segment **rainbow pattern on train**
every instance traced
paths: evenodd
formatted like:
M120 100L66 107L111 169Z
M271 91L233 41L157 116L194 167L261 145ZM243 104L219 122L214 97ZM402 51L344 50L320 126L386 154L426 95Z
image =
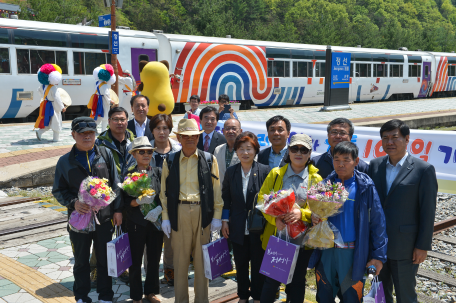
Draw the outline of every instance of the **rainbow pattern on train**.
M177 103L183 103L188 101L190 96L195 94L200 96L201 100L216 100L219 95L225 93L229 95L232 100L252 100L256 103L260 103L267 102L272 99L276 99L279 96L273 94L273 87L279 87L279 78L267 78L267 63L265 55L265 47L230 45L187 42L178 58L175 69L175 74L180 76L182 84L174 83L173 87L173 93Z

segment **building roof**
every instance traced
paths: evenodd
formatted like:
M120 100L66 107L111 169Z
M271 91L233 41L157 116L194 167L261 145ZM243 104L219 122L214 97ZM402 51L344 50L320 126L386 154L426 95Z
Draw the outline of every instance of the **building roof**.
M15 12L20 11L20 6L18 5L3 3L0 2L0 10L13 11Z

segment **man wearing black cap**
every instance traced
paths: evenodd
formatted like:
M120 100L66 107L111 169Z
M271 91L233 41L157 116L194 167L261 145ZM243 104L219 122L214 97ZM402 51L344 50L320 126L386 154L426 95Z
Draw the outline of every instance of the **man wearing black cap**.
M90 117L79 117L72 121L72 135L76 142L71 151L61 157L57 163L52 193L59 203L68 208L68 217L74 211L83 214L90 211L90 207L78 200L78 193L81 182L88 176L95 176L108 179L108 184L117 194L116 199L107 207L99 211L96 216L100 224L97 223L95 232L84 233L76 232L69 229L69 234L72 244L75 263L73 272L75 280L73 290L77 303L89 303L93 301L88 295L91 289L90 282L90 267L89 262L92 240L96 249L98 278L97 291L99 295L98 299L100 303L111 303L114 294L112 288L112 279L108 276L107 265L107 243L112 240L113 225L120 225L122 221L122 209L123 205L118 185L119 179L113 155L109 149L95 146L95 140L96 122Z

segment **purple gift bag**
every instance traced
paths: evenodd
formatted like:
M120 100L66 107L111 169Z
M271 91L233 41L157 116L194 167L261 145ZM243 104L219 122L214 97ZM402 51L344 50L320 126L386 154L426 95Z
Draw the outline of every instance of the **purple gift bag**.
M375 277L373 281L372 279L371 285L371 289L368 295L363 298L363 302L368 303L385 303L386 301L384 293L384 291L382 283L378 281L378 277Z
M119 233L116 225L116 235L117 237L113 240L107 243L107 251L108 271L108 275L112 277L118 277L127 269L132 265L131 253L129 240L128 233L123 233L119 227L120 231Z
M218 277L227 272L232 270L231 260L227 240L224 238L220 238L220 239L202 246L205 273L205 277L209 279L213 280Z
M285 284L291 283L299 253L300 246L292 244L275 236L271 236L270 238L265 252L260 270L260 273L268 277Z

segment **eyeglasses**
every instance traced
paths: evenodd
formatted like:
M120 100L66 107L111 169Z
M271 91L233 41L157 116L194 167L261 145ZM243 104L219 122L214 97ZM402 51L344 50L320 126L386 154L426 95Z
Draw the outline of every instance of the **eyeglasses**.
M73 127L73 131L74 130L78 128L88 128L86 127L92 128L96 128L97 126L95 122L81 122L77 124Z
M139 149L138 154L143 155L146 153L149 155L153 154L153 150L146 150L148 151L144 150L140 150Z
M308 154L310 150L308 148L304 147L299 148L298 146L290 146L289 149L290 152L293 153L297 153L299 150L304 156L304 154Z
M336 137L338 134L340 137L344 137L348 136L348 133L347 132L343 131L332 130L330 133L331 136Z
M127 119L123 119L115 118L110 120L114 121L112 122L119 123L123 123L127 121Z

